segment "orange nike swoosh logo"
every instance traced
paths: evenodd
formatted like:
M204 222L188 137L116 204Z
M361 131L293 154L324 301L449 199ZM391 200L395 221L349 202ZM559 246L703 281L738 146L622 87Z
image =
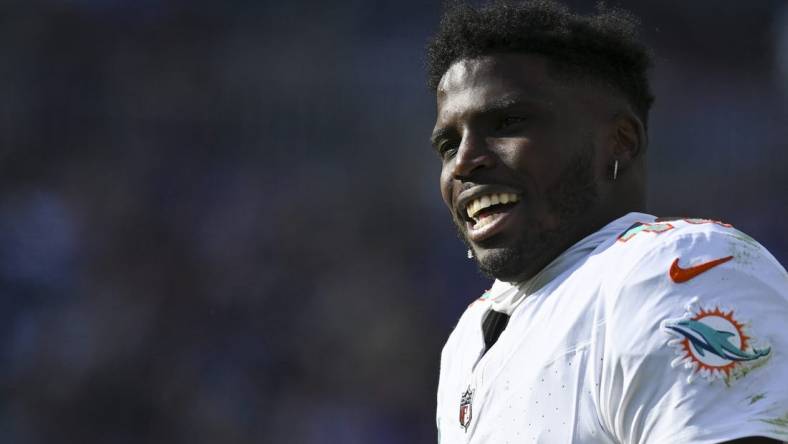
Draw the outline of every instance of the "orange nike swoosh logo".
M676 258L672 264L669 271L669 275L672 280L677 283L682 283L688 281L712 268L731 260L734 256L730 256L713 260L697 265L691 267L683 268L679 266L679 258Z

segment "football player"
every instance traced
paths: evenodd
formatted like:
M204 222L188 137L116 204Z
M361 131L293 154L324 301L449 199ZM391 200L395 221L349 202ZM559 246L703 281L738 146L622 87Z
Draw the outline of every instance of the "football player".
M459 232L482 271L496 279L491 289L465 311L442 351L436 420L441 443L678 443L777 442L788 438L788 274L762 245L724 222L690 218L660 218L644 213L648 113L653 99L647 76L651 57L636 37L636 20L620 10L602 10L592 16L580 16L551 1L521 3L498 3L484 7L458 6L448 10L429 49L429 77L437 99L437 119L431 140L442 161L440 190Z

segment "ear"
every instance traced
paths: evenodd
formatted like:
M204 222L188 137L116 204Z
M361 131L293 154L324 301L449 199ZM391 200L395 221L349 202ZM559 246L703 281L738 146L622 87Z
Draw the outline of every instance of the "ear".
M644 153L647 142L643 123L634 113L629 110L622 110L614 116L611 149L613 158L628 162L632 161Z

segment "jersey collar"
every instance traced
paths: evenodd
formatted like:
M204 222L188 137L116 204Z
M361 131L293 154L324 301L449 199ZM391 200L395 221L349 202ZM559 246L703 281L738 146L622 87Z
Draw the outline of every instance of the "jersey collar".
M606 241L613 240L622 232L637 222L651 222L655 221L655 216L643 213L632 212L611 222L596 232L584 238L572 246L557 257L532 278L522 282L514 284L496 280L490 290L491 309L511 315L520 302L546 285L554 279L567 271L576 267L589 256Z

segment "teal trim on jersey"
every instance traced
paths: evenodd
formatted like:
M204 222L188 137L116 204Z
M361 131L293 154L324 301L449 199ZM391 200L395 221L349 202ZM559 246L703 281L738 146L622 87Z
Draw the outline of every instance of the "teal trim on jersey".
M643 231L660 233L668 230L674 227L667 223L653 223L651 224L643 223L632 228L626 231L623 235L619 236L619 240L626 241Z

